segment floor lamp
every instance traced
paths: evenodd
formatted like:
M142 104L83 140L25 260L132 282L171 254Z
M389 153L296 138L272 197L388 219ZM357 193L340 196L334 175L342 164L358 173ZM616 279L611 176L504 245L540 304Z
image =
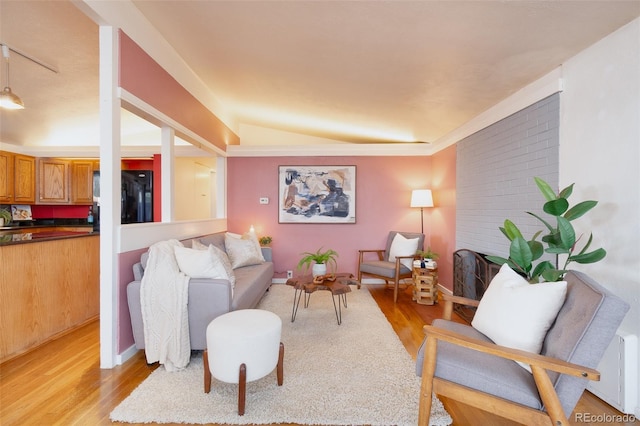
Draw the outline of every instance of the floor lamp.
M421 233L425 234L424 233L423 208L426 207L432 207L434 206L432 197L432 193L430 189L418 189L412 191L411 203L410 206L413 207L419 207L421 214Z

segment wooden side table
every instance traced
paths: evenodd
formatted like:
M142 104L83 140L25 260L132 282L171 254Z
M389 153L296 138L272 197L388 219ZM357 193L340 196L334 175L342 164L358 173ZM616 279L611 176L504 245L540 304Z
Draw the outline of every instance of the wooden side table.
M437 268L435 269L428 269L414 266L412 276L414 283L413 300L420 304L428 305L432 305L437 302L438 294L437 286L438 280Z

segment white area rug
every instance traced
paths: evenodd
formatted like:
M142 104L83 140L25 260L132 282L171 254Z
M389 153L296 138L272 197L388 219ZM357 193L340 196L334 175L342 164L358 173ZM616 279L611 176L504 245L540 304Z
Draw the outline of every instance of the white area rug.
M290 322L294 289L284 285L274 285L261 302L259 308L275 312L283 321L282 340L285 346L283 386L277 387L275 371L261 379L247 384L245 416L237 416L237 385L223 383L213 379L211 394L203 393L203 368L201 352L194 352L189 367L181 372L168 373L163 367L158 368L111 413L111 420L132 423L256 424L289 423L312 425L398 425L415 426L417 422L420 381L415 374L415 363L365 287L359 290L354 286L348 296L348 308L342 310L342 325L337 324L330 293L323 290L312 294L309 307L305 309L302 300L295 322ZM447 425L453 422L438 399L434 399L431 420L432 425Z

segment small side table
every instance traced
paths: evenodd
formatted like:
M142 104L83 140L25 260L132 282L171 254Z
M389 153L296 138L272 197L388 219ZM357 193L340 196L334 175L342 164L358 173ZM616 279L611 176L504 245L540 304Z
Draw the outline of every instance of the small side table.
M438 296L437 284L438 282L438 276L437 269L428 269L414 266L412 275L414 282L413 300L420 304L428 305L432 305L437 302Z

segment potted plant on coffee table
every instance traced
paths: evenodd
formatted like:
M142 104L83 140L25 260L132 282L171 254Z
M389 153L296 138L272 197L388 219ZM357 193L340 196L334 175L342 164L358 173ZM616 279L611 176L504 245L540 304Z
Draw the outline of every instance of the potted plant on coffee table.
M338 253L331 249L324 251L320 248L315 252L306 252L302 253L303 256L297 265L298 269L302 269L306 272L312 264L312 275L315 277L321 275L325 275L327 272L327 267L332 267L333 272L335 272L337 265L336 258L338 257Z

